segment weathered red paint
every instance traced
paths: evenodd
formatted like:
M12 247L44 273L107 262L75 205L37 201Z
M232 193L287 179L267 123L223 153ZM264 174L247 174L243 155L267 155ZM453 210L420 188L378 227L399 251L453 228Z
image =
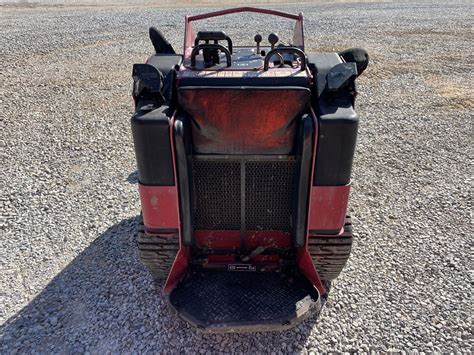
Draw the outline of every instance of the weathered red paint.
M252 259L256 262L271 262L275 263L279 261L280 259L281 258L277 255L257 255Z
M246 231L244 242L244 246L248 249L252 249L256 248L260 246L268 248L287 248L291 247L292 243L292 236L289 232L266 230L257 230L253 231L249 230L251 231Z
M214 262L221 263L230 263L235 262L235 256L233 255L209 255L208 258L208 262L210 263Z
M188 17L188 21L195 21L225 15L242 12L252 12L257 13L268 14L286 18L295 20L299 20L301 16L287 13L279 11L261 8L243 7L234 8L217 11L198 15L190 16Z
M343 186L313 186L311 189L311 202L309 208L309 230L315 230L322 231L326 230L333 231L339 231L343 227L346 214L350 188L350 184Z
M247 7L239 7L237 8L227 9L203 14L185 17L185 37L183 54L184 53L187 58L190 52L190 49L194 43L195 36L191 22L210 18L243 12L251 12L272 15L281 17L296 21L295 27L294 29L292 45L297 46L304 50L304 45L303 38L304 40L303 25L303 16L302 12L297 15L287 13L279 11L259 8Z
M225 88L198 88L194 89L179 89L178 94L179 105L192 116L192 131L194 148L197 153L206 154L289 154L293 147L295 133L296 119L308 106L310 97L310 90L303 88L287 88L274 90L254 88L239 89Z
M155 229L177 229L179 225L178 206L178 196L176 186L147 186L140 184L138 185L142 209L144 224L146 228Z
M170 294L171 292L176 286L188 268L190 256L189 247L183 246L180 241L180 248L178 252L169 274L165 283L163 290L165 294Z
M240 248L241 239L239 230L195 230L193 235L197 247L203 249L226 249L231 250ZM290 233L281 231L263 230L246 231L243 244L246 249L253 249L262 246L268 248L289 248L292 244L292 237Z
M203 249L236 249L240 248L240 230L195 230L193 234L196 247Z
M307 246L298 248L297 253L297 263L299 269L303 274L313 285L319 292L322 296L326 291L324 285L323 285L314 265L311 257L308 251Z

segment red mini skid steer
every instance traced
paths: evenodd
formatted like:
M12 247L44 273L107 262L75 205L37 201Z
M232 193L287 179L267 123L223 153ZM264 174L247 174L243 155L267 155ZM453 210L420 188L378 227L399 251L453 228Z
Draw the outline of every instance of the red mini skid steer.
M256 8L238 8L186 17L183 55L177 54L159 31L151 27L150 37L156 53L144 63L133 66L133 93L136 109L131 121L137 161L143 220L139 228L138 245L141 259L156 278L165 280L164 291L172 309L189 323L204 331L258 331L290 328L311 314L320 312L328 294L330 282L339 275L349 257L352 241L351 220L346 216L351 170L359 119L353 108L356 94L355 80L368 65L368 55L363 49L352 49L339 53L304 53L303 16ZM219 30L194 32L192 25L196 21L240 12L251 12L282 17L296 22L292 44L283 44L273 32L263 44L261 35L255 34L254 43L244 47L234 46L231 38Z

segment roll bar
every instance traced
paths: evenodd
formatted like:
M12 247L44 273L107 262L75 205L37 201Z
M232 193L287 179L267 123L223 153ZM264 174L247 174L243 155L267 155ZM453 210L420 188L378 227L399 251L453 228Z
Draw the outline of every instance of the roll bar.
M192 22L226 15L244 12L250 12L271 15L285 18L296 21L294 30L292 46L297 47L304 51L303 15L301 12L297 15L274 10L260 8L246 7L237 7L223 10L185 17L185 28L184 49L183 51L185 58L189 58L193 47L196 36L193 30Z

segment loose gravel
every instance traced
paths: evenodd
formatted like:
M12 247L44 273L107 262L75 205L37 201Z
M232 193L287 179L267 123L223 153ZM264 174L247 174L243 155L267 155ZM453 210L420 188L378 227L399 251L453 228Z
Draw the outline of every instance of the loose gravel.
M208 335L198 333L171 314L160 291L138 260L134 233L139 210L134 157L129 124L132 107L130 95L131 65L145 59L152 49L147 36L148 26L159 26L177 49L181 48L185 13L200 13L209 9L134 7L0 7L0 58L1 178L0 321L0 353L14 353L187 351L192 353L235 352L287 353L316 351L365 352L372 351L473 352L472 315L472 279L471 200L472 114L473 104L472 5L467 2L454 4L400 3L290 5L276 7L291 12L305 12L306 47L316 50L338 50L353 46L365 47L371 55L371 65L359 81L358 109L361 119L350 208L357 236L349 264L336 282L319 322L308 321L292 330L280 333ZM266 16L234 15L229 34L250 39L258 29L264 35L285 25ZM225 28L226 23L218 19L216 28ZM255 27L248 25L257 18L259 22Z

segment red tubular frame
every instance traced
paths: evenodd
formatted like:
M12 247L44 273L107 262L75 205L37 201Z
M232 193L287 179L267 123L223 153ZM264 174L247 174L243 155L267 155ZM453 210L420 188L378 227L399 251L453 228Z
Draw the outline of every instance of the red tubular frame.
M190 258L190 253L189 246L182 245L182 233L180 223L178 227L179 237L179 250L165 284L164 289L165 294L170 294L177 284L185 272L188 267ZM326 290L318 274L308 250L308 239L310 224L307 222L306 229L306 238L305 245L297 249L297 263L298 267L305 277L311 282L321 295L325 293ZM311 114L313 119L314 129L314 138L311 177L310 181L313 181L318 133L318 124L316 116L313 110L311 108ZM177 177L177 172L175 159L174 134L174 114L170 123L170 135L172 148L173 166L176 186L178 186ZM310 193L308 204L308 208L312 205L314 196ZM179 221L181 221L180 211L178 211Z
M294 30L293 45L299 47L304 51L303 15L301 12L297 15L287 13L279 11L261 8L245 7L234 8L197 15L189 16L185 16L185 35L183 52L185 58L188 58L190 53L190 49L194 44L195 35L192 26L192 22L215 17L244 12L251 12L277 16L297 21Z
M171 269L164 286L163 290L165 294L170 294L171 292L176 286L188 267L190 258L190 253L189 246L183 245L182 241L181 216L181 212L178 207L178 221L179 219L178 227L179 245L179 249ZM175 158L174 131L174 127L175 117L176 111L175 111L170 121L170 132L169 130L173 165L174 178L175 182L175 186L178 186L177 170ZM178 202L178 196L176 200Z
M189 22L194 21L215 17L236 13L243 12L252 12L273 15L286 18L295 20L299 20L301 16L297 15L291 14L274 10L260 8L246 7L237 7L239 8L234 8L217 11L198 15L189 16L188 19Z

